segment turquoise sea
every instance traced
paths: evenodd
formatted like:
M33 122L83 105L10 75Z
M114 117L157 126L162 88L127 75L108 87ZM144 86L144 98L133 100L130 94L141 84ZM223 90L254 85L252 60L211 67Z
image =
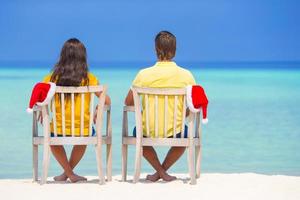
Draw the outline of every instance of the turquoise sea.
M234 173L249 172L268 174L300 175L300 64L296 64L296 67L289 67L289 64L281 63L279 67L272 67L273 63L266 65L262 63L255 64L247 63L242 66L238 64L229 64L225 66L217 64L212 67L202 67L195 64L187 65L194 75L198 83L205 88L210 101L208 109L209 123L203 127L203 147L202 172ZM0 98L0 178L31 178L32 168L31 124L32 116L26 113L32 87L35 83L39 81L50 71L51 67L7 67L3 64L0 68L0 84L2 88ZM113 145L113 174L121 174L121 125L123 100L138 69L119 64L118 66L92 66L91 71L99 78L101 83L109 86L109 94L112 99ZM91 145L76 170L77 173L84 175L97 175L95 153ZM172 168L170 172L187 172L187 159L184 155L177 164ZM53 176L61 172L60 167L52 157L49 174ZM128 166L130 174L133 170L134 148L130 148ZM149 164L143 159L142 172L153 172ZM166 152L167 148L158 148L161 160ZM134 116L130 115L130 127L134 126ZM147 66L141 63L140 67Z

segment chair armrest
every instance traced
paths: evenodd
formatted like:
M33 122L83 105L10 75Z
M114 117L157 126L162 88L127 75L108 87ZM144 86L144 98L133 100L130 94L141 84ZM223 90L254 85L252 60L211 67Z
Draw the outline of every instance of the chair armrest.
M38 137L38 112L41 111L41 107L37 107L40 109L33 108L32 119L32 138L34 137Z
M124 106L123 109L124 112L135 112L135 110L134 106Z
M128 112L135 112L134 106L124 106L123 109L123 115L122 130L122 136L124 137L128 136Z
M107 119L106 120L106 136L112 137L110 136L112 136L112 132L111 119L111 111L110 113L111 109L111 106L109 105L104 105L104 112L106 112Z
M42 111L42 107L40 106L36 106L36 104L33 108L33 112Z
M109 105L104 105L104 111L110 111L111 110L111 106Z

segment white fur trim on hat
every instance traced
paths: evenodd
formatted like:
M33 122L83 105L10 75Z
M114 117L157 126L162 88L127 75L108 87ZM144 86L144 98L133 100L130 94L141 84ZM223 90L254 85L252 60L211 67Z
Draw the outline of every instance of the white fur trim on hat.
M200 108L198 109L195 108L193 104L192 97L192 85L190 85L186 87L186 91L187 105L190 111L195 113L200 112Z
M206 118L204 119L202 119L202 123L205 124L209 123L208 122L208 119Z
M50 86L50 88L44 101L42 102L37 102L36 104L40 106L43 106L48 104L51 100L55 93L56 88L56 84L51 82L49 82Z

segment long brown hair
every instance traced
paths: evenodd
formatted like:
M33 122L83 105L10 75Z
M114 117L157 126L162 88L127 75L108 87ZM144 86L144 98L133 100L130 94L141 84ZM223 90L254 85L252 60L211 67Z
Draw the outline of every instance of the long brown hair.
M50 81L55 83L59 86L80 86L83 81L83 85L89 85L88 74L88 70L86 50L85 46L76 38L71 38L65 42L62 48L60 55L59 61L55 65L51 77Z

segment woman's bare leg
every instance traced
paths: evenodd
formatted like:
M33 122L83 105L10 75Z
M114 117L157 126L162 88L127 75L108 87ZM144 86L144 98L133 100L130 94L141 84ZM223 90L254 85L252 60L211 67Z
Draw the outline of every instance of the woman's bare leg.
M70 166L72 169L73 170L82 158L84 154L86 149L86 145L75 145L72 150L71 155L69 161ZM67 176L65 172L64 171L61 175L57 176L54 177L54 180L57 181L66 181L68 177Z
M57 145L59 146L51 146L51 150L54 156L59 163L62 167L64 170L65 175L72 181L70 182L75 182L82 181L86 180L86 178L76 175L73 171L73 170L68 161L64 147L61 145Z

